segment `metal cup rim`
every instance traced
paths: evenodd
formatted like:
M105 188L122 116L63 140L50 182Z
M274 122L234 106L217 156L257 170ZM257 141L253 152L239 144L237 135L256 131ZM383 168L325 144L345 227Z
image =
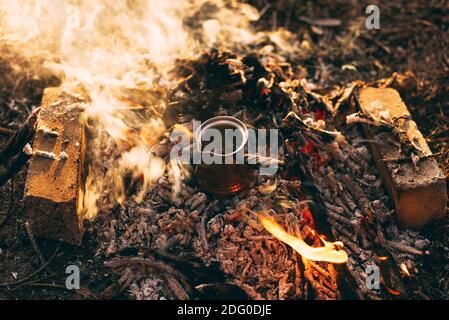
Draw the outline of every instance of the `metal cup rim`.
M230 116L220 116L209 119L200 125L196 131L195 136L197 146L199 153L206 153L202 149L202 145L201 138L205 130L211 127L216 123L222 122L226 122L234 125L236 130L237 129L242 132L243 140L240 146L236 150L231 153L225 154L218 154L214 152L207 152L213 155L222 157L226 157L234 155L244 149L248 141L249 134L248 127L240 120L234 117Z

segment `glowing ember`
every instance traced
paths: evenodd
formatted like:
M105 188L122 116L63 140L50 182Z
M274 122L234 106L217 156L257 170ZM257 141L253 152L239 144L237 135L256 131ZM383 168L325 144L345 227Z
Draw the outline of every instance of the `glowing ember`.
M313 261L324 261L334 263L345 263L348 259L348 255L343 249L344 245L340 242L329 243L320 238L324 245L323 247L311 247L301 239L286 232L282 227L272 220L261 215L259 218L265 229L279 240L287 244L300 254L303 257Z
M395 296L397 296L401 294L401 292L397 290L390 288L387 286L385 286L385 287L389 293Z

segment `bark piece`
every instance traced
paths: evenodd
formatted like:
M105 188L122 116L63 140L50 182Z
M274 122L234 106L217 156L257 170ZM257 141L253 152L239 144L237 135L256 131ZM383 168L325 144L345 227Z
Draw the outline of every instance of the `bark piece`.
M419 130L405 104L396 90L389 88L363 88L357 93L357 98L361 111L375 121L394 124L396 132L381 130L374 126L364 125L364 129L368 139L375 141L371 145L372 152L383 180L395 204L399 221L403 226L419 228L424 226L431 220L444 217L447 200L447 194L445 178L436 161L432 158L432 154L423 136ZM407 150L412 152L407 154Z
M77 245L81 243L83 230L83 219L81 209L82 180L85 154L85 140L84 127L81 120L81 116L83 109L83 100L81 96L64 91L59 88L50 88L45 90L42 103L42 109L36 131L36 135L33 147L33 155L30 162L26 184L24 200L25 208L36 236L57 240Z

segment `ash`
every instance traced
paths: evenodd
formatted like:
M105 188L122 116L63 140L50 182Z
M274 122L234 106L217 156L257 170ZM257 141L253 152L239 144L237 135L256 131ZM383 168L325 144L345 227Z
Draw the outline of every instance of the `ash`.
M131 271L133 276L126 292L132 299L191 299L201 297L203 285L210 283L232 284L252 299L336 299L347 295L338 285L343 280L352 293L361 298L390 298L406 291L399 265L404 264L411 273L418 272L421 266L416 257L425 255L429 241L416 232L398 229L395 219L395 212L384 190L363 136L356 127L338 124L335 105L349 104L355 85L326 96L314 92L311 85L302 76L303 68L287 62L273 45L262 46L255 54L242 57L214 50L193 61L179 61L176 71L186 78L170 95L166 121L172 125L182 125L191 130L191 122L220 115L230 115L238 118L252 128L280 129L283 144L279 150L283 164L277 174L271 177L259 176L254 187L230 199L219 200L202 192L193 178L184 179L175 191L167 173L145 195L143 201L129 200L121 206L104 202L90 231L97 236L99 245L96 255L118 274ZM342 241L350 258L345 267L307 261L266 232L251 211L268 213L288 231L313 245L319 246L320 242L313 230L317 228L330 238ZM382 274L382 287L378 290L370 290L366 287L369 266L379 266ZM152 151L169 163L170 140L163 137ZM99 163L104 171L120 156L116 149L116 155L104 154L104 161ZM138 183L130 182L130 195L139 188ZM217 286L221 299L230 291ZM111 144L105 135L104 144ZM114 150L114 144L104 150ZM173 127L165 133L167 138ZM105 193L110 192L105 184Z

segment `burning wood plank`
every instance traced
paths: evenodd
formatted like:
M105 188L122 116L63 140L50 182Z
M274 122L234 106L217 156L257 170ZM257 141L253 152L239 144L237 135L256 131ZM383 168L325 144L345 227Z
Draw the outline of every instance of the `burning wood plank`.
M372 152L383 180L395 204L399 221L402 225L412 227L422 227L431 220L441 218L445 213L447 198L447 192L444 176L437 163L432 157L432 153L398 92L390 88L363 88L357 93L357 98L365 123L364 128L368 138L374 140L371 144ZM388 130L382 130L382 126Z
M83 168L85 139L83 126L80 117L83 109L81 96L73 95L58 88L49 88L44 93L42 104L42 109L37 127L36 135L33 147L33 155L30 162L26 184L24 200L26 210L32 224L34 233L38 236L74 244L80 244L83 230L83 220L80 208L80 194Z

